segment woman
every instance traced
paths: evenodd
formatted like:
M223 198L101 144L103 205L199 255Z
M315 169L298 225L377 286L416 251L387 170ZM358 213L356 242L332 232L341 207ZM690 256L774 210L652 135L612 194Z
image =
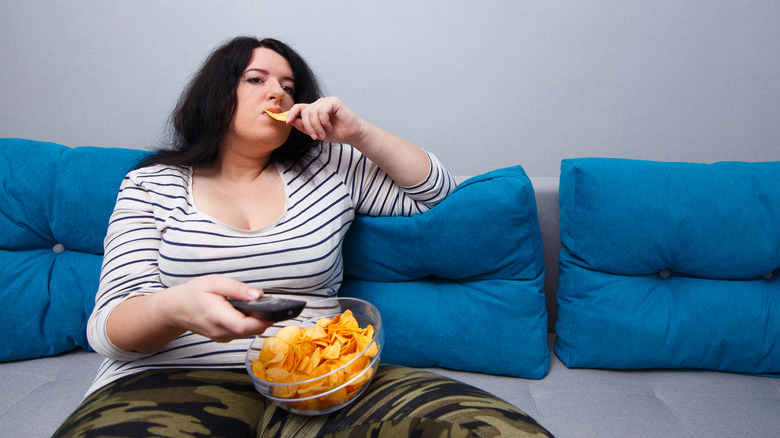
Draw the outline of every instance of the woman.
M81 406L58 431L64 436L87 434L147 435L156 427L179 433L233 436L253 434L256 428L284 427L290 416L272 408L252 387L244 367L244 356L254 334L270 335L282 325L247 316L233 308L226 298L252 300L266 293L312 301L336 295L342 278L341 242L355 214L409 215L426 211L446 197L455 186L450 175L433 155L360 119L336 97L321 98L317 82L304 61L292 49L277 40L240 37L215 50L183 94L172 119L175 132L173 147L152 155L124 179L105 239L105 254L95 309L87 325L90 345L107 358ZM266 112L279 113L289 111L286 123L275 120ZM313 316L323 309L307 308L299 319Z
M425 210L446 196L453 185L449 175L436 159L415 146L362 121L336 98L320 98L312 73L293 51L278 41L239 38L215 52L184 95L173 118L178 136L175 149L153 156L125 179L107 234L103 272L95 311L89 323L89 340L98 352L116 361L106 363L94 387L140 369L165 366L194 366L241 367L250 336L263 333L271 323L241 315L224 298L255 299L271 288L276 295L312 300L335 295L341 279L340 243L356 211L369 214L409 214ZM289 111L288 122L276 121L265 112ZM354 148L331 143L350 143Z

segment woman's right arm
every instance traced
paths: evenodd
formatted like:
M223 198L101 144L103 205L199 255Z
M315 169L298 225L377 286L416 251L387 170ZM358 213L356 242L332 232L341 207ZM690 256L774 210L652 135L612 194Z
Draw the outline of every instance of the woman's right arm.
M151 199L141 185L129 177L123 181L114 211L110 219L104 246L104 257L95 309L89 319L87 333L90 344L97 352L107 357L122 360L131 360L156 352L186 331L193 331L220 342L261 333L273 323L245 316L234 309L223 297L232 297L246 300L256 298L261 292L243 283L222 276L212 275L196 278L186 283L168 288L161 284L157 264L161 233L157 227Z
M233 308L224 298L228 296L249 301L260 296L260 292L241 282L220 275L210 275L194 279L184 284L164 289L155 293L139 295L129 298L114 308L107 320L105 329L107 337L114 346L122 350L148 354L155 353L186 331L196 332L218 342L224 342L261 333L273 323L245 316Z

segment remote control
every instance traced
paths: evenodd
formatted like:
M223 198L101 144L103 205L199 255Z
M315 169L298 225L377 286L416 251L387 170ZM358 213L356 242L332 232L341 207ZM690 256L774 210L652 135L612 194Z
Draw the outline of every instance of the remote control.
M248 316L277 322L294 318L300 314L306 305L306 301L295 300L276 297L268 297L264 296L258 299L250 301L245 301L232 298L226 298L236 309Z

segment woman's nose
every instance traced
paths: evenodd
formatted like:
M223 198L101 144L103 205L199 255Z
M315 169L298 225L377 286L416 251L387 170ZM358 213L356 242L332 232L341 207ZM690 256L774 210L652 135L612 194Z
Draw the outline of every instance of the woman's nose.
M283 96L284 91L280 83L276 82L277 81L273 81L269 85L268 92L267 96L269 100L281 100Z

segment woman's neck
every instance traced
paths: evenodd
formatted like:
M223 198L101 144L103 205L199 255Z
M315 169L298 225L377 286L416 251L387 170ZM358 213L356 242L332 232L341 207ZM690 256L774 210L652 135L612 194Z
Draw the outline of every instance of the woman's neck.
M260 158L243 156L238 154L228 152L221 154L214 162L196 169L203 175L206 175L212 178L217 178L225 182L240 184L255 181L271 163L270 156Z

